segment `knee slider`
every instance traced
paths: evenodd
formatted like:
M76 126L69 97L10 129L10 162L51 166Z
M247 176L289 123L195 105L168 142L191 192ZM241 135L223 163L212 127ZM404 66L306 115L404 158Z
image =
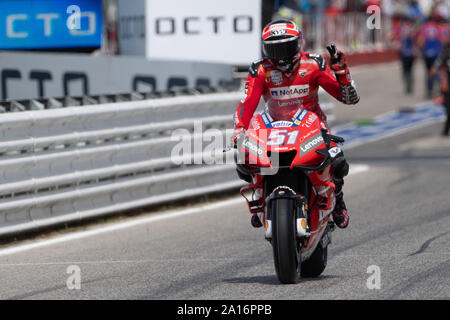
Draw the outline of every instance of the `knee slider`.
M249 183L252 183L252 179L251 175L247 175L243 173L238 170L236 170L239 178L242 180L243 180Z

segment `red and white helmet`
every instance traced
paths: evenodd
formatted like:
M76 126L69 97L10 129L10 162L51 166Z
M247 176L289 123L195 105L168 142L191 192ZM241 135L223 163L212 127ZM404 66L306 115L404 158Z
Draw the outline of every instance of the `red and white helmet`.
M268 58L277 65L282 66L292 65L295 56L302 49L303 35L301 31L293 21L284 19L281 19L270 22L263 30L262 36L263 48L263 53L266 58Z

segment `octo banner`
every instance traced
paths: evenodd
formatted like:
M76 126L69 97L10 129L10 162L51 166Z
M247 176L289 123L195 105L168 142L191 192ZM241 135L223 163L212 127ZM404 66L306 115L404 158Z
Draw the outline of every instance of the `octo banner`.
M0 49L37 49L83 47L100 47L102 36L102 0L0 0Z
M166 59L190 61L212 62L247 65L260 57L261 5L261 0L228 0L224 1L212 0L193 0L189 1L171 0L137 0L132 8L127 0L119 0L120 31L119 35L122 54L143 55L151 59Z

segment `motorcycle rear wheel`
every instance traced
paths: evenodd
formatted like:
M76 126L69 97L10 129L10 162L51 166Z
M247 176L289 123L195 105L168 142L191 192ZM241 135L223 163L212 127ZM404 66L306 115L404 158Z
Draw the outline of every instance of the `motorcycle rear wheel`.
M326 267L327 261L328 245L324 249L320 243L316 248L313 253L308 260L302 262L301 267L301 277L317 277L323 272Z

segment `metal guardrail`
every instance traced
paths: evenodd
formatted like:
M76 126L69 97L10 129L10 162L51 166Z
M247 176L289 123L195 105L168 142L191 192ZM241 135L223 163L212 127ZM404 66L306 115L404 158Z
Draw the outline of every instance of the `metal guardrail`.
M186 88L175 88L169 91L160 91L138 92L96 95L70 96L61 97L26 99L14 99L0 100L0 113L11 112L18 112L61 108L75 106L87 106L101 104L121 102L136 101L182 96L187 96L208 94L215 93L223 93L236 91L239 87L239 81L222 82L220 86L214 88L207 86L200 86L192 89Z
M201 152L210 142L203 132L211 128L221 131L224 147L231 134L233 112L241 96L241 92L234 92L104 104L85 107L71 107L48 110L19 112L0 114L0 173L2 181L0 185L0 236L6 236L64 223L76 221L138 207L179 200L185 198L236 188L243 184L237 177L233 164L207 164L214 155ZM202 146L199 153L197 149L180 156L187 161L173 161L173 149L181 141L175 137L186 139L193 145ZM175 129L182 129L183 134L175 134ZM203 131L198 132L198 126L201 122Z

